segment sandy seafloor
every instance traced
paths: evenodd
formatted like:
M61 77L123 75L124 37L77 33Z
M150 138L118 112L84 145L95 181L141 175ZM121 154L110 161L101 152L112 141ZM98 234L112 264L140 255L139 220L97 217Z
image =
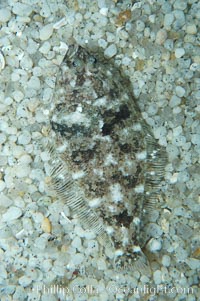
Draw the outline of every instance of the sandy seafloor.
M200 237L199 224L200 202L200 79L199 75L200 67L199 31L200 3L194 0L123 1L101 0L97 1L31 0L0 0L0 46L1 50L0 95L0 210L0 300L34 300L50 301L63 300L82 300L98 301L109 300L194 301L200 300ZM165 171L165 180L161 197L161 203L152 221L156 226L156 232L152 234L153 238L147 247L152 271L152 275L142 275L137 271L121 274L107 268L106 259L100 255L98 243L91 233L82 229L80 223L75 219L70 222L66 217L69 210L47 187L48 177L45 171L48 165L48 154L42 146L49 134L49 110L57 71L69 44L76 42L81 44L87 42L98 46L101 52L114 57L116 62L130 78L134 93L137 98L143 117L151 127L155 136L166 149L169 158Z

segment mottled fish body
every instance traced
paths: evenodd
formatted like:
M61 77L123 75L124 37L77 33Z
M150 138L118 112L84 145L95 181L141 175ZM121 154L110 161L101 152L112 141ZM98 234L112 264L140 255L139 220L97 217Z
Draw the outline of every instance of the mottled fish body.
M71 46L60 67L57 77L53 102L53 110L51 118L51 127L56 134L54 144L50 151L52 156L51 164L52 168L51 174L53 186L59 196L69 207L74 215L78 217L83 227L88 228L95 232L99 241L105 248L109 248L113 254L114 266L126 270L133 269L137 263L138 267L148 265L142 250L145 244L144 236L147 208L156 201L162 179L166 158L165 150L157 142L148 126L143 119L136 101L133 95L131 85L129 80L114 63L97 54L92 54L80 46Z

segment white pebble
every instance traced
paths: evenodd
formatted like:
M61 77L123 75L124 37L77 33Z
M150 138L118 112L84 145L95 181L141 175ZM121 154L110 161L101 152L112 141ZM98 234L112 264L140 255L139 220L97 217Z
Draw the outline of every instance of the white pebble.
M63 18L57 22L53 25L53 28L57 30L62 27L66 25L67 24L67 20L65 17Z
M45 271L43 272L48 272L52 267L52 263L51 259L45 259L42 263L42 269Z
M107 16L108 12L108 8L104 7L103 6L100 10L100 14L104 15L102 16Z
M28 87L35 90L39 90L40 88L40 81L38 77L34 76L32 76L29 81L28 83Z
M37 76L37 77L42 75L43 73L41 68L37 66L32 69L34 77L35 76Z
M191 140L193 144L198 146L199 148L200 144L200 134L193 134Z
M28 41L28 45L26 51L27 49L28 54L32 54L36 53L37 50L39 46L38 43L37 43L30 38Z
M150 223L147 227L147 233L153 238L159 238L162 234L163 231L162 230L160 226L154 223Z
M188 218L192 217L191 216L190 214L184 207L180 206L175 208L174 209L173 211L174 215L178 216L182 216ZM185 231L185 227L183 227L179 226L179 233L181 232L186 235Z
M46 122L47 117L43 114L45 113L39 110L36 112L35 119L38 123L45 122Z
M0 155L0 165L1 167L6 165L7 163L7 156L3 155Z
M36 180L41 181L43 179L44 175L42 170L38 168L36 169L32 168L30 176L32 179L38 179Z
M90 240L95 238L95 234L94 231L91 231L89 230L84 232L84 237L88 240Z
M173 184L175 184L177 181L178 177L178 173L174 173L171 177L170 179L170 183Z
M149 20L151 23L155 23L156 17L156 16L157 15L153 14L149 16Z
M173 128L173 133L174 137L179 136L182 132L182 126L178 126L178 127Z
M48 2L44 1L45 2L40 2L42 3L42 7L40 11L40 15L44 18L49 18L51 14L51 10L53 12L52 8L53 8L52 6L50 10L50 5L49 7Z
M162 280L162 272L160 270L156 270L153 274L153 278L156 285L157 285L161 284Z
M52 89L51 88L47 88L43 90L43 100L45 101L49 100L52 96Z
M13 13L20 16L28 16L30 15L32 11L32 7L29 5L17 2L15 3L14 4L13 9Z
M184 144L185 146L186 141L186 137L182 135L181 135L177 137L174 137L172 140L175 145L183 147Z
M15 145L12 150L12 155L16 158L20 158L24 153L24 148L23 147L19 145Z
M190 66L190 70L193 71L197 71L199 69L200 71L200 64L196 63L192 63Z
M167 38L167 31L165 29L161 29L157 32L156 37L156 43L160 45L162 45L165 41Z
M172 110L173 114L177 115L176 114L182 113L180 112L182 111L180 107L177 107L173 108L173 112Z
M3 55L0 51L0 71L4 69L5 67L5 60Z
M3 265L1 265L0 268L0 277L6 279L7 277L7 272ZM4 300L5 300L5 299L4 298Z
M72 260L75 265L78 265L82 263L84 259L84 255L81 253L75 253L77 254L73 255Z
M179 97L183 97L185 93L185 89L184 88L180 86L176 86L175 91L176 91L176 95Z
M172 24L174 19L174 17L173 13L169 13L165 15L164 20L164 27L168 29Z
M146 38L150 37L151 31L150 33L150 28L148 27L147 26L144 30L144 37L148 37ZM128 22L127 24L129 24Z
M131 59L128 57L124 57L122 60L122 64L126 66L129 66L131 62Z
M2 207L6 207L4 208L10 207L13 202L12 200L3 194L0 196L0 206Z
M164 43L164 47L169 50L172 51L174 46L174 41L171 39L167 39Z
M136 158L139 160L145 160L147 156L147 152L146 151L143 151L136 153Z
M190 24L186 26L186 33L189 34L193 35L197 33L197 28L195 24Z
M175 51L175 57L177 58L181 58L185 53L185 52L184 48L177 48Z
M102 258L101 258L97 260L97 265L99 270L106 270L107 268L107 266L105 260Z
M9 106L13 103L13 99L10 97L6 97L4 100L4 104L7 106Z
M107 42L107 41L103 39L99 39L98 42L99 47L103 48L104 50L106 48L108 43Z
M105 1L106 0L99 0L97 1L98 5L98 6L100 9L106 6Z
M6 140L7 139L5 134L0 133L0 144L3 144Z
M142 283L147 283L151 280L145 275L142 275L140 279Z
M43 222L44 218L43 214L39 212L37 213L38 212L32 214L32 218L35 223L41 224Z
M96 240L89 240L87 246L87 251L89 254L94 252L97 251L98 251L98 244Z
M185 260L186 262L193 271L193 269L196 270L200 269L200 260L194 258L190 258Z
M37 298L39 294L37 293L31 298L30 296L28 300L29 300L33 301L31 300L37 301L41 300L42 301L53 301L62 300L57 298L59 297L56 297L56 296L52 294L53 295L47 294L42 294L41 299L35 299ZM60 287L59 291L60 289L60 294L58 292L58 295L63 295L63 293L61 293L61 291L63 291L65 290ZM69 296L67 300L72 300L71 298L69 299ZM79 299L80 301L83 299Z
M114 56L117 52L117 49L115 44L111 44L110 46L105 49L104 54L106 57L110 58Z
M6 186L5 182L1 180L0 181L0 192L3 191Z
M6 132L8 128L9 127L7 122L2 120L0 120L0 130L4 132Z
M48 41L45 41L41 47L40 46L39 50L41 53L46 54L50 51L51 45Z
M177 106L181 103L181 99L175 95L173 95L170 100L169 102L169 106L173 108Z
M43 160L44 162L49 160L50 158L50 156L49 152L42 152L41 155L42 162Z
M200 100L200 90L194 92L194 98L195 96L197 100Z
M161 250L162 246L161 241L154 238L152 238L148 243L148 249L152 252L156 252L160 250Z
M47 240L47 238L45 237L39 236L41 237L36 238L35 241L35 245L38 249L43 250L46 248Z
M26 144L30 143L31 139L31 134L27 131L26 131L22 132L22 133L18 138L18 143L24 145L28 145Z
M167 255L163 255L162 260L162 262L163 266L168 267L170 266L171 259L170 256Z
M151 116L155 115L157 113L158 109L158 105L153 103L154 104L150 104L148 110L148 114Z
M20 165L16 165L15 169L15 173L18 178L20 178L27 177L30 173L30 166L26 164L18 164Z
M12 206L14 207L10 207L2 216L2 220L5 222L9 222L19 218L22 214L22 210L20 208L16 207Z
M15 293L13 294L13 298L14 300L18 300L20 301L25 300L27 295L26 294L24 289L21 285L19 286L15 286Z
M17 91L14 91L12 95L14 99L16 102L20 102L24 97L24 94L19 90L15 90Z
M15 205L20 208L24 208L25 206L24 200L19 196L20 197L16 197L15 201ZM22 185L21 188L21 190L25 189L23 188L26 187L26 185Z
M16 112L18 117L23 117L27 118L28 116L28 112L26 108L27 107L22 106L24 105L19 104L17 108L17 112Z
M72 242L72 244L71 244L74 248L79 249L81 246L81 240L77 235Z
M7 8L4 8L0 9L0 22L3 23L7 22L10 18L11 17L11 13L9 9Z
M19 81L20 77L20 76L15 70L11 75L11 80L12 82L16 82Z
M166 128L163 126L159 126L161 127L157 127L154 132L156 139L159 139L165 136L166 134Z
M25 70L29 70L31 69L33 65L33 61L32 60L28 55L24 55L20 62L20 64L21 68Z
M139 20L137 20L136 23L136 30L140 32L142 32L143 31L145 27L145 23L143 21Z
M40 34L40 40L45 41L43 40L48 40L51 36L53 32L53 24L49 24L45 25L42 29L41 27Z
M26 287L30 285L32 283L32 279L30 277L26 276L21 276L23 277L20 277L18 281L19 283L22 287Z
M185 10L187 6L187 1L183 0L176 0L173 5L174 7L174 9L181 10Z

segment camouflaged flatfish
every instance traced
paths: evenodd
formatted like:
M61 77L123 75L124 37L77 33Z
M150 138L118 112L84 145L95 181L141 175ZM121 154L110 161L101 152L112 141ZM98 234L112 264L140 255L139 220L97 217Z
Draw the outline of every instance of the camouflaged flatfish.
M54 144L50 151L52 157L51 161L52 167L51 174L53 187L59 196L71 209L72 214L76 216L84 227L95 232L100 243L108 254L115 267L127 270L142 266L146 267L148 264L142 250L145 243L143 236L147 209L156 199L163 176L163 171L166 160L165 152L162 147L158 145L149 128L142 118L140 111L132 92L131 85L127 77L123 75L113 62L98 54L90 53L80 46L70 46L66 56L63 61L58 72L54 95L51 122L51 126L54 133Z

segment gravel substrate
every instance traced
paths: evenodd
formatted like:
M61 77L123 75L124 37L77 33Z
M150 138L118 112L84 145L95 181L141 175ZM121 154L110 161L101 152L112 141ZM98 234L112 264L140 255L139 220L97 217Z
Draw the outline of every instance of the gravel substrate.
M199 229L200 197L200 49L199 21L200 17L200 2L195 0L155 0L134 1L100 0L96 1L82 0L43 0L2 0L0 4L0 115L0 295L2 300L82 301L130 300L159 301L194 301L200 300L200 233ZM150 126L159 143L165 147L168 155L168 161L165 172L165 181L160 198L160 204L152 216L146 233L152 237L146 246L145 251L150 263L152 273L144 275L138 271L120 273L109 267L93 232L83 229L77 219L71 219L69 209L48 186L49 154L44 146L49 137L49 114L57 71L69 45L74 43L87 44L92 50L97 48L108 58L114 58L115 62L129 77L143 117Z

